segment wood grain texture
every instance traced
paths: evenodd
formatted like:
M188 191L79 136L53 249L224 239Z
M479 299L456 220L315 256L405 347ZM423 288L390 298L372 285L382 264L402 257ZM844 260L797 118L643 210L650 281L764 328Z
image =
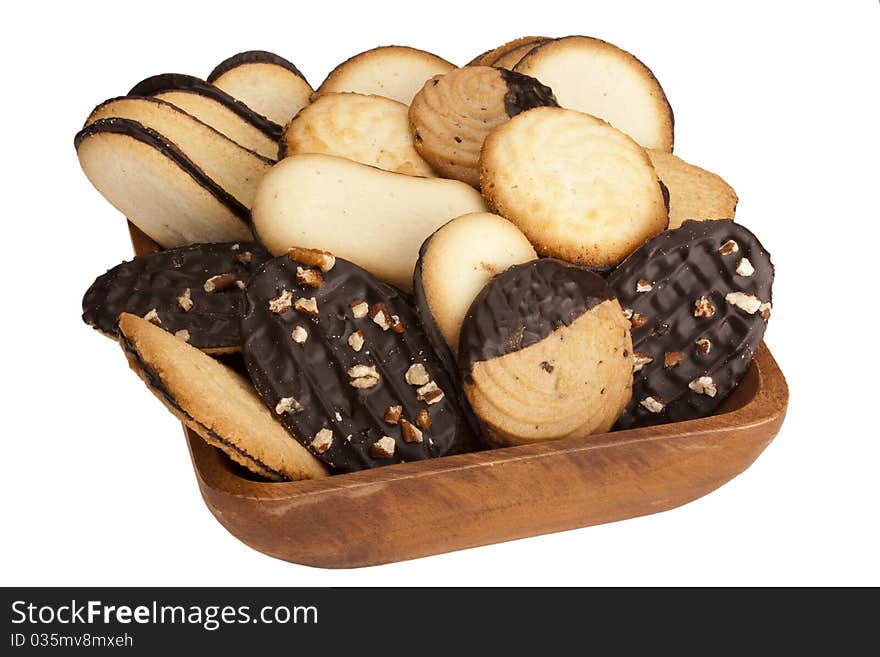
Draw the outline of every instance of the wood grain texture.
M784 419L789 395L785 379L768 349L762 344L745 378L717 415L692 421L440 458L338 475L318 480L276 483L256 482L193 432L185 431L198 483L208 508L228 531L254 549L283 560L326 568L351 568L393 562L482 545L631 518L674 508L711 492L748 468L776 435ZM149 248L149 244L132 236L136 249Z

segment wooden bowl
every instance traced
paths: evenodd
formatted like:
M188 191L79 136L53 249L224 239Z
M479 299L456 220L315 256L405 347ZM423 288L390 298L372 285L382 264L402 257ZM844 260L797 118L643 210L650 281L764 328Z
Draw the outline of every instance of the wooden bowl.
M788 384L768 349L762 343L745 378L716 415L691 421L406 463L308 481L273 483L256 481L194 433L185 429L196 477L205 503L221 524L236 537L258 551L291 562L327 568L344 568L374 565L641 516L677 507L711 492L749 467L779 431L788 404ZM157 250L155 245L132 225L132 242L138 254Z

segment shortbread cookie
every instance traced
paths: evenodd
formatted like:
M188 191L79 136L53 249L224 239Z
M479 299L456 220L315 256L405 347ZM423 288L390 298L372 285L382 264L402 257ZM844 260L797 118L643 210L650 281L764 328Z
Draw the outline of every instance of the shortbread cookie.
M570 36L549 41L530 50L515 66L516 71L535 77L553 89L561 106L591 114L607 121L613 126L629 135L642 146L671 152L673 147L673 113L663 90L651 71L633 55L611 44L598 39L582 36Z
M335 68L328 76L316 92L317 96L329 92L351 92L380 95L408 105L427 79L435 75L445 73L455 68L453 64L431 53L405 46L385 46L366 51L352 57Z
M635 354L633 399L617 423L619 429L696 419L713 413L742 379L762 339L772 306L772 286L774 271L769 255L754 235L745 228L729 220L687 221L680 228L664 232L644 245L623 262L608 280L632 325L633 347Z
M342 157L397 173L430 177L435 175L430 166L416 151L408 120L408 106L382 96L351 93L325 93L304 109L287 125L281 144L280 158L300 153L320 153Z
M604 280L581 267L548 258L514 266L492 279L474 301L462 326L459 356L467 398L493 444L506 445L538 442L567 437L580 437L609 430L629 400L631 395L633 355L628 322Z
M648 156L631 138L599 119L576 111L556 108L536 108L517 116L493 130L485 141L480 162L482 192L497 213L515 222L529 238L539 253L586 265L616 264L645 241L667 227L667 216L662 189Z
M249 381L229 368L146 320L124 312L119 321L120 340L130 365L153 393L176 417L210 444L226 453L233 461L268 479L277 481L319 478L327 475L326 468L295 440L287 432L265 407Z
M256 112L283 126L303 107L309 102L313 90L301 72L289 61L273 53L257 50L238 53L220 63L209 75L206 80L235 98L243 102Z
M172 142L154 130L130 119L106 118L91 123L76 135L74 142L81 167L93 186L130 221L162 247L169 248L199 243L252 240L247 208L212 179Z
M129 91L128 95L137 97L152 96L171 103L211 126L241 145L262 155L274 159L277 153L277 142L283 131L281 126L256 112L218 87L192 76L181 74L160 74L142 80Z
M516 51L520 51L524 48L530 49L541 43L550 40L546 37L542 37L528 36L515 39L483 53L479 55L469 62L466 66L498 66L510 68L518 62L522 55L518 56L511 66L505 66L499 63L502 59L506 59L512 53Z
M414 177L385 171L346 159L322 154L299 154L283 159L262 179L252 211L254 227L262 243L274 254L283 254L293 245L327 250L356 263L380 278L407 291L411 291L413 271L420 246L435 230L454 217L487 209L482 196L467 184L453 180Z
M413 100L409 110L409 121L414 135L416 151L442 176L463 181L476 187L480 184L479 159L484 140L492 129L524 111L538 106L558 106L551 90L533 78L506 70L482 66L468 66L429 79Z
M492 277L514 265L537 259L537 254L525 235L513 224L500 216L489 213L471 213L454 219L435 232L422 246L414 277L414 289L417 310L427 330L435 327L439 333L437 342L443 342L454 354L458 352L459 338L462 322L475 297L479 294Z
M96 279L82 298L83 321L109 337L118 338L118 318L124 312L142 317L190 345L211 353L239 351L241 341L239 324L244 314L245 299L243 287L254 271L271 256L261 247L253 243L226 243L222 244L201 244L144 255L118 265Z
M336 470L349 471L429 458L473 448L473 438L453 392L452 375L446 371L433 351L408 300L397 289L382 283L357 265L321 252L296 249L265 264L247 285L248 311L242 323L243 350L246 366L263 401L302 445Z
M685 220L734 219L738 198L735 190L718 175L688 163L668 152L648 149L647 152L657 173L659 178L669 191L669 228L678 228Z
M551 40L551 39L542 37L536 38L521 42L518 46L503 53L492 62L491 65L499 68L512 69L519 63L523 57L536 47Z

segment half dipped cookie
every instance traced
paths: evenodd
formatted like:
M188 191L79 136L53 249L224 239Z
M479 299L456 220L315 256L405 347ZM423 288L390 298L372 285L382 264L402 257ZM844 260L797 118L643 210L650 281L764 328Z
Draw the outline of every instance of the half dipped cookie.
M554 259L546 258L514 266L492 279L472 303L462 326L459 347L459 364L464 376L464 391L490 442L498 446L531 443L567 437L584 436L609 430L631 397L633 359L629 325L616 298L602 278L584 268Z

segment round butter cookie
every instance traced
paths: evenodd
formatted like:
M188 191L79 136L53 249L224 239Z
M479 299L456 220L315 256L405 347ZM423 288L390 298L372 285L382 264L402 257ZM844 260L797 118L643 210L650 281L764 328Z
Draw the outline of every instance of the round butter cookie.
M698 220L734 219L738 198L734 189L718 175L691 164L668 152L648 149L647 152L661 182L667 187L669 194L669 229L679 228L685 220Z
M607 121L616 128L628 134L644 147L672 152L674 122L672 110L662 88L650 69L630 53L602 40L584 36L570 36L545 42L530 50L515 66L516 71L535 77L552 88L561 106L591 114Z
M480 212L467 214L454 219L439 229L422 245L414 276L414 288L416 304L422 322L427 329L436 327L440 335L439 341L445 342L453 353L457 353L462 322L474 299L492 277L506 270L511 266L537 259L537 254L525 235L511 222L495 214Z
M365 51L350 58L335 68L328 76L316 92L316 96L330 92L352 92L378 95L393 99L408 105L427 79L435 75L445 73L455 68L453 64L434 54L414 48L403 46L384 46Z
M539 442L567 437L580 437L609 430L631 397L633 356L629 325L616 299L603 279L581 267L547 258L515 266L492 279L472 303L461 330L459 363L464 375L464 390L471 407L483 425L489 441L499 446Z
M551 90L533 78L506 70L482 66L469 66L431 78L414 98L409 110L409 121L414 135L416 151L441 175L479 186L479 159L484 140L492 129L524 111L538 106L558 106Z
M517 224L541 254L591 266L614 265L647 240L665 228L668 220L663 191L648 155L631 138L600 119L572 110L545 107L528 110L492 131L485 141L480 161L482 193L496 212Z
M280 149L279 157L302 153L319 153L343 157L393 172L429 177L435 174L415 149L408 119L408 107L402 103L377 95L349 93L325 93L301 111L286 127Z

